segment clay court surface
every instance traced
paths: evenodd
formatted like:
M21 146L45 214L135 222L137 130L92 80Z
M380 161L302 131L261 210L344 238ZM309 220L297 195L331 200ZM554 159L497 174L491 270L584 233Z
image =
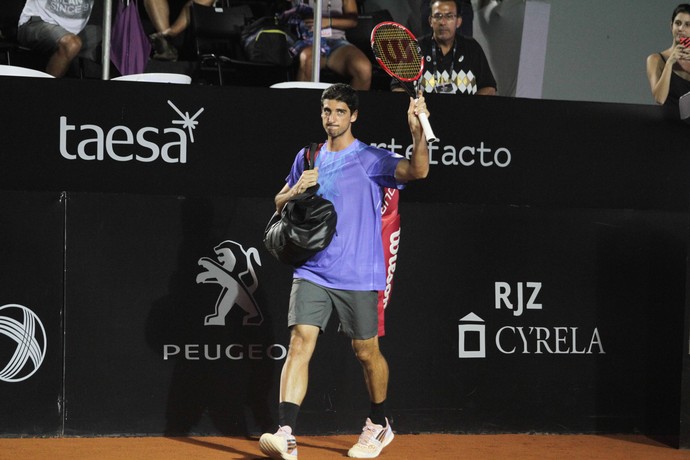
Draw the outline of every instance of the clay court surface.
M383 460L428 459L611 459L643 460L690 459L690 450L679 450L644 436L618 435L448 435L427 434L423 435L399 435L383 452L379 458ZM251 460L264 458L259 451L257 439L226 437L198 437L176 438L148 437L121 437L116 438L44 438L0 439L0 459L74 459L171 460L184 459L223 460L238 459ZM321 460L346 458L347 451L356 440L354 435L338 436L298 436L299 460Z

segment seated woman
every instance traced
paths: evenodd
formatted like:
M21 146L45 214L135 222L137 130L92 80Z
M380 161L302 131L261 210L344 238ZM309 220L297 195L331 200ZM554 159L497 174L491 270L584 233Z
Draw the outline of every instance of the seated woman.
M338 74L351 79L350 83L352 87L358 90L366 90L370 89L372 68L371 63L365 54L358 48L346 40L346 30L356 27L358 14L356 0L327 0L322 2L321 58L320 63L321 68L327 68ZM291 14L299 16L299 23L298 27L299 39L292 48L292 53L299 57L299 65L296 76L298 81L312 81L312 61L313 29L314 24L313 13L313 0L309 0L309 7L305 7L301 0L293 0L294 8L286 13L287 17Z
M690 37L690 4L680 4L675 9L672 16L671 29L673 40L671 47L659 53L655 53L647 57L647 73L653 97L658 104L671 105L678 105L679 98L690 91L690 49L681 43L681 38Z

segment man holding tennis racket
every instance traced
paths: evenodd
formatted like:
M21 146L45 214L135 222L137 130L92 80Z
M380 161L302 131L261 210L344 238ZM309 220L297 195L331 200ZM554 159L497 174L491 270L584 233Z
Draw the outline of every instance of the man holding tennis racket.
M304 171L304 149L297 154L285 185L274 199L279 212L289 199L318 183L320 193L334 204L338 217L336 233L330 245L295 270L289 304L288 325L291 329L290 346L280 379L279 429L274 434L266 433L260 437L261 452L275 459L297 460L297 444L294 434L299 408L307 392L308 368L319 334L323 333L334 309L340 322L339 330L350 339L355 354L362 366L370 400L370 411L358 441L347 453L350 458L375 458L394 436L385 414L388 382L388 365L379 348L378 333L378 291L385 288L386 278L381 231L382 187L402 189L407 182L425 178L429 171L429 154L419 116L428 114L424 98L410 99L407 118L413 141L413 149L409 160L391 152L365 144L354 137L351 126L359 117L359 102L357 92L349 85L337 83L324 90L321 99L321 121L328 138L313 161L316 168Z

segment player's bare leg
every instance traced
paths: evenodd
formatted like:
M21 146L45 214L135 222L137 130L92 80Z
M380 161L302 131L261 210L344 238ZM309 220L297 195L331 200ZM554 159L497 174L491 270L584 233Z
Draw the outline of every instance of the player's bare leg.
M378 336L370 339L352 341L353 348L358 359L362 365L367 386L372 404L372 415L374 406L383 405L387 396L387 390L389 375L388 365L379 348ZM382 422L373 422L374 414L366 422L357 443L348 451L348 456L356 458L373 458L378 456L383 448L387 446L394 438L393 430L385 417L381 416Z
M385 400L387 396L387 390L389 375L389 370L387 362L380 351L378 337L363 340L352 340L352 346L356 356L363 368L365 380L371 401L375 403L379 403Z
M308 383L308 373L309 363L314 351L319 333L319 327L308 325L295 325L292 329L288 354L281 373L280 390L280 402L285 401L300 405L306 394Z
M281 373L280 394L281 405L292 405L295 410L292 415L293 420L296 420L298 407L302 402L306 394L308 382L308 366L314 351L319 332L319 327L307 325L297 325L292 328L288 354ZM262 452L272 458L278 459L297 460L297 442L293 434L294 422L289 422L290 417L285 417L287 423L283 425L282 421L276 433L265 433L260 437L259 445Z

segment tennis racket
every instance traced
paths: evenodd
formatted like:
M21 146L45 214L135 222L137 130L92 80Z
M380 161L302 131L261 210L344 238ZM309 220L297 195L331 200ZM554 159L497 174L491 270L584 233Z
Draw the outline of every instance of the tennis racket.
M401 85L412 98L417 98L417 83L423 73L424 63L416 38L407 28L395 22L381 22L374 27L371 34L371 47L377 62L386 73L399 81ZM428 143L439 140L433 132L426 113L420 113L418 117L424 131Z

